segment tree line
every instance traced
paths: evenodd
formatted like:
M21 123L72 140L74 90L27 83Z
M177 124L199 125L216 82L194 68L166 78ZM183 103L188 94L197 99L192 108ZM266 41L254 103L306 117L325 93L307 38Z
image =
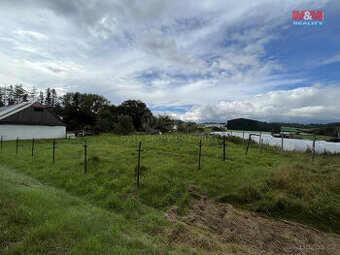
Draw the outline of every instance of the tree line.
M118 105L111 104L105 97L97 94L92 94L76 92L68 92L59 97L55 88L48 88L44 91L38 91L35 86L28 90L24 88L22 84L17 85L0 86L0 106L8 106L26 101L38 101L62 118L66 125L68 131L82 132L83 130L94 133L105 132L113 132L121 134L128 134L134 132L145 132L155 134L160 132L164 133L176 130L182 132L193 132L197 130L197 124L192 122L185 122L174 119L167 115L162 115L154 116L145 103L139 100L127 100Z
M58 103L60 99L57 94L57 90L52 88L48 88L44 91L40 90L40 91L35 87L33 87L29 90L25 89L22 84L17 84L15 85L4 85L0 86L0 107L13 105L16 104L31 100L32 101L37 101L49 107L55 107Z
M114 132L120 134L128 134L134 132L145 132L155 134L160 132L164 133L174 131L174 128L178 126L179 130L186 131L191 131L193 124L189 125L180 120L176 120L167 115L162 115L154 116L145 103L139 100L127 100L118 105L111 104L106 98L100 95L75 92L70 92L63 95L58 103L53 107L49 108L62 117L67 125L68 130L72 130L76 131L83 130L90 130L95 133L102 132Z

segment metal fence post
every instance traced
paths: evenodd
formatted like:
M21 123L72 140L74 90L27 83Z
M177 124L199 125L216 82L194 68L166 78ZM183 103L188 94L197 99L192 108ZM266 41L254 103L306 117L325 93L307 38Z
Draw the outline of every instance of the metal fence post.
M31 150L32 158L34 155L34 138L32 138L32 143Z
M281 154L283 154L283 150L284 140L284 135L285 134L281 133Z
M18 148L19 138L17 136L16 143L16 154L18 154Z
M249 148L252 134L249 134L249 137L246 149L245 155L249 154L248 153Z
M198 166L198 170L202 169L201 168L201 151L202 143L200 139L199 148L199 157Z
M226 137L224 134L223 139L223 161L225 161L226 157L226 149L225 151L226 147Z
M314 133L313 137L312 152L312 157L311 161L313 162L314 161L315 153L315 148L316 136Z
M87 146L87 142L85 139L84 143L83 148L84 146L84 171L86 175L88 169L87 168L87 150L88 144Z
M52 153L53 154L52 157L52 163L55 163L55 142L56 144L55 139L53 139L52 146L53 146Z
M139 145L137 152L138 150L138 156L137 171L137 187L139 187L140 181L140 167L141 155L141 151L144 151L141 148L141 142L140 140Z

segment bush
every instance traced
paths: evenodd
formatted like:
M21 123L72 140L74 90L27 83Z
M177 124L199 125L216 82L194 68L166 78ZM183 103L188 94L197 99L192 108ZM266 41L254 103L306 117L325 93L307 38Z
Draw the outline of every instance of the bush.
M198 127L197 123L193 122L187 122L183 123L179 125L178 126L177 131L179 132L188 133L192 133L196 131Z
M213 128L212 126L212 131L215 132L221 132L225 131L225 128L221 127L216 127L215 125Z

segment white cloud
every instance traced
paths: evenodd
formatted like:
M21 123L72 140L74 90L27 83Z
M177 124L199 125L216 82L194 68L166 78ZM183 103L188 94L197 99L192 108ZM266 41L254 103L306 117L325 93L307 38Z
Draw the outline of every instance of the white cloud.
M0 76L0 83L18 82L43 88L55 86L66 89L103 94L115 104L130 98L141 99L151 106L160 107L204 104L203 108L197 106L187 113L186 118L206 118L201 109L211 109L215 114L219 112L214 106L214 102L245 102L245 98L273 90L278 86L287 86L301 82L302 78L279 75L274 72L284 69L281 63L267 54L266 48L268 44L279 36L274 31L283 27L290 21L292 9L298 9L307 6L311 9L323 7L327 0L287 0L279 3L271 0L235 0L231 1L207 0L187 1L177 0L169 1L151 0L142 2L133 0L120 1L108 0L38 0L34 1L22 0L3 0L0 4ZM301 112L317 112L317 108L304 109L296 110L290 113L297 115ZM221 108L231 107L224 103Z
M13 32L13 33L18 35L28 40L34 39L43 40L48 40L48 37L45 35L44 34L33 31L16 30L16 31Z
M226 121L235 118L249 118L266 121L316 121L338 121L340 118L340 102L338 97L340 94L340 87L336 86L323 86L318 85L311 87L302 87L291 90L281 91L275 91L251 97L244 100L227 102L222 101L215 104L213 103L194 106L190 110L183 114L167 112L173 116L184 120L197 121L206 121L210 120L219 121Z
M340 53L337 55L335 55L331 57L324 62L324 64L328 64L340 62Z

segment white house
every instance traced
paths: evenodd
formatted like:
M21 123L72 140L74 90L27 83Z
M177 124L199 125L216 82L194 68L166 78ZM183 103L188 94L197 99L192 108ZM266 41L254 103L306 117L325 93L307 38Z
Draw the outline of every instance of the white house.
M54 113L43 105L38 102L25 102L18 104L4 107L0 107L0 136L2 136L3 140L14 140L18 138L22 140L27 139L50 139L65 138L66 134L66 126L59 116Z

